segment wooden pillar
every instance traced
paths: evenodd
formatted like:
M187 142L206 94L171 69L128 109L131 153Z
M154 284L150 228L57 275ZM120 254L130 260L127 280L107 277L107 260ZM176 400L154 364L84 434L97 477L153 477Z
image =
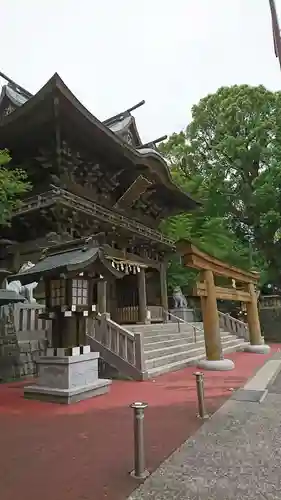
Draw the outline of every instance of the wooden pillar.
M255 287L253 283L249 283L247 288L251 298L251 302L246 303L247 313L247 319L249 331L250 343L252 345L260 345L264 343L262 338L260 324L258 308L257 301L257 296L255 291Z
M204 332L206 352L206 357L208 361L217 361L223 359L220 332L218 311L217 306L216 293L213 272L209 270L203 271L203 278L206 284L207 297L203 297L201 301L202 305L203 322L204 326Z
M107 282L104 280L99 280L97 284L97 298L98 312L102 314L107 312Z
M163 306L164 311L168 312L168 302L167 281L167 272L166 263L162 262L160 265L160 284L161 302L162 308ZM164 321L167 321L167 314L164 313Z
M146 287L145 269L140 267L140 272L137 273L138 281L138 289L139 307L138 312L139 310L138 319L141 324L142 323L146 323L147 321L147 308Z
M20 253L17 249L13 255L13 261L12 266L14 271L17 272L19 271L20 267Z

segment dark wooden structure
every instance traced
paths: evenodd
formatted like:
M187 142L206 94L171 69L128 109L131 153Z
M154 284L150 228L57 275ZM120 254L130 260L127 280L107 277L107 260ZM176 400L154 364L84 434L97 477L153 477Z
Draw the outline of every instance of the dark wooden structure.
M13 217L11 226L2 231L2 237L17 242L2 252L0 266L17 273L21 264L29 260L36 264L44 248L66 243L99 234L111 260L112 270L121 271L122 279L99 280L93 293L99 295L101 312L108 312L116 323L146 322L151 319L162 321L162 311L168 310L166 275L166 263L170 253L175 251L174 242L163 235L158 228L161 221L167 217L182 212L194 210L199 205L173 183L169 170L164 160L155 148L155 140L143 146L131 111L134 107L109 119L102 123L87 110L75 97L56 73L37 94L33 95L8 78L8 84L3 87L0 99L0 149L7 148L12 156L11 169L16 165L26 170L33 189Z

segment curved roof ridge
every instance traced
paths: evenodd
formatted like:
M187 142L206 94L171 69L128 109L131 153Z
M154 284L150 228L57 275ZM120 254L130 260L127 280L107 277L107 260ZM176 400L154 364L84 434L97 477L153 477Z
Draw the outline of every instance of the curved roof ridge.
M79 100L72 92L57 73L55 73L42 88L22 106L18 108L14 112L3 118L0 124L3 127L6 123L10 123L29 110L46 95L50 94L54 90L58 89L65 98L92 124L96 126L115 142L118 146L123 148L130 156L131 160L136 164L144 164L152 173L157 175L162 182L172 191L177 192L188 199L194 207L202 205L198 201L194 200L190 195L183 190L174 182L169 168L165 160L158 151L151 148L139 148L137 149L126 142L117 134L112 131L108 126L93 115ZM154 168L150 160L154 160L161 169L160 173L158 167Z

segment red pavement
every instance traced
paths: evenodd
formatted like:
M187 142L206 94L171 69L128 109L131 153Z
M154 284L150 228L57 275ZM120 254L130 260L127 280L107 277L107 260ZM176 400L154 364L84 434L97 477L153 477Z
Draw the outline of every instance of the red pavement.
M114 381L109 394L70 406L64 406L27 400L23 399L22 383L0 385L0 500L14 500L18 497L22 500L124 500L138 484L128 473L133 467L133 432L132 411L128 406L132 401L143 400L149 403L145 416L147 466L150 471L154 470L157 466L198 429L201 423L196 417L197 410L195 385L193 376L194 367L158 377L155 381L140 382ZM236 353L227 356L235 361L235 370L227 372L205 372L206 405L209 412L215 412L232 393L229 389L243 386L248 378L252 376L270 355L261 355L246 353ZM278 351L278 346L274 345L272 351Z

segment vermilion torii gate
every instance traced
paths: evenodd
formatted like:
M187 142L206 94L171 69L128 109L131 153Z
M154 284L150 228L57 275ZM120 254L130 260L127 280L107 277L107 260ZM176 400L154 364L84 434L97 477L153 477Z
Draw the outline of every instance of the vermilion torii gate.
M265 345L261 333L257 301L257 296L255 288L259 279L259 274L255 272L247 272L238 268L229 265L203 252L186 240L182 240L177 243L177 248L182 256L182 262L185 267L190 267L200 271L200 278L193 291L193 295L201 297L201 305L203 318L206 354L206 360L202 360L198 363L201 368L217 370L229 370L234 367L234 363L230 360L223 357L222 347L220 335L219 318L217 306L217 299L225 300L238 301L246 304L250 343L245 349L251 352L260 353L269 353L270 347ZM216 286L215 281L216 276L223 277L231 281L231 287Z

